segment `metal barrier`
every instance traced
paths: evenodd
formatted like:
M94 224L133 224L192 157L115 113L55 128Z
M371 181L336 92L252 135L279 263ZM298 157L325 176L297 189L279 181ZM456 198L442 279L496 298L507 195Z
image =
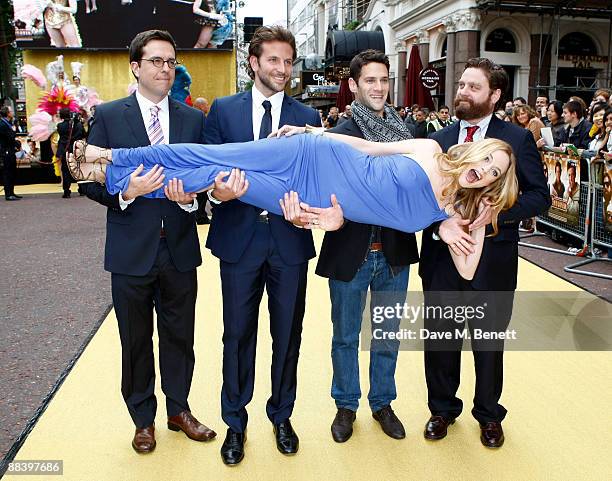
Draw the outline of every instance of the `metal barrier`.
M598 159L593 161L586 159L589 172L589 182L581 182L580 192L578 226L574 226L550 216L548 212L536 217L536 229L533 233L522 236L519 245L526 247L578 257L585 257L580 261L564 266L564 271L572 273L608 279L612 279L611 275L579 269L595 262L612 262L612 259L604 258L596 254L595 245L607 248L612 248L612 231L606 230L604 221L603 186L597 183L594 165L604 162ZM524 240L535 237L546 236L548 234L537 231L537 222L578 239L582 242L582 249L576 253L561 249L532 244ZM571 159L575 161L580 161L576 158Z
M587 257L581 261L565 267L566 271L599 278L612 279L612 275L578 269L576 268L597 262L603 262L607 263L612 262L612 259L599 256L595 248L596 245L607 249L612 249L612 223L609 227L610 231L606 229L606 224L604 220L606 213L604 202L603 193L604 186L596 182L595 169L592 167L590 179L592 179L593 205L592 213L590 221L591 226L590 235L590 251ZM593 162L593 167L603 161L597 160Z

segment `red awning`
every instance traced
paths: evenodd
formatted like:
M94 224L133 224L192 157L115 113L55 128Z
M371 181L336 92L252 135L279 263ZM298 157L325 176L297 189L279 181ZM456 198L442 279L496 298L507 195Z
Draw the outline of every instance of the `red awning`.
M429 90L424 87L419 79L419 75L423 67L417 45L413 45L410 54L406 77L406 86L405 105L410 106L414 104L417 104L422 107L426 107L430 109L434 109L434 104Z
M342 78L340 81L340 86L336 101L336 105L341 112L345 111L344 110L346 105L350 105L354 100L354 96L349 87L348 78Z

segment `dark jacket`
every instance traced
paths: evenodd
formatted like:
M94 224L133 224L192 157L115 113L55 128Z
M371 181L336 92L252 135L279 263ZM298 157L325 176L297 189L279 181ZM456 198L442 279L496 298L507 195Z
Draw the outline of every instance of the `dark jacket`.
M250 243L255 231L257 219L261 209L241 202L237 199L215 205L206 247L210 249L213 255L226 262L237 263ZM205 144L218 144L253 141L252 114L252 92L248 91L230 96L216 99L212 105L206 121ZM311 232L294 226L281 216L269 214L271 232L282 260L289 265L298 265L316 256ZM303 126L307 124L320 126L321 120L317 111L285 95L281 111L280 126L287 125Z
M367 256L372 229L371 225L347 221L344 227L336 231L327 232L324 237L315 273L321 276L347 282L352 280ZM383 227L381 233L384 254L388 264L394 267L401 267L418 262L418 252L415 235ZM362 133L355 121L351 119L334 128L330 132L364 138Z
M0 118L0 160L5 161L11 161L15 162L15 151L16 141L15 143L16 134L14 130L6 123L4 119Z
M516 289L518 257L519 222L543 213L549 208L551 201L543 171L541 158L532 135L530 131L499 119L493 114L486 134L487 138L496 138L505 141L511 145L517 159L517 173L520 195L516 203L511 209L500 214L498 220L499 233L494 237L486 237L479 265L471 284L474 289L500 291L512 290ZM434 240L432 236L437 224L423 231L419 274L422 278L424 290L428 290L435 271L455 268L447 245L442 240ZM460 122L454 124L430 136L439 143L445 153L458 142ZM487 229L487 235L492 232L491 225Z
M62 159L66 152L71 152L75 141L77 140L84 139L86 136L82 122L77 120L64 120L58 124L57 129L59 135L59 139L56 154L57 158Z
M105 269L113 273L142 276L150 271L157 256L162 220L169 250L176 269L181 272L192 270L201 264L201 255L194 214L186 212L177 203L164 198L137 197L125 210L120 210L118 194L110 195L103 185L96 183L79 184L83 192L90 198L108 207L107 214L107 229L105 253ZM135 94L125 98L97 106L88 142L101 147L132 148L150 144L143 118ZM203 143L205 118L201 112L170 98L169 143Z
M570 136L570 127L566 125L566 130L560 134L561 143L566 143L573 144L577 148L584 149L588 149L591 139L589 135L590 130L592 125L587 119L583 119L575 128Z

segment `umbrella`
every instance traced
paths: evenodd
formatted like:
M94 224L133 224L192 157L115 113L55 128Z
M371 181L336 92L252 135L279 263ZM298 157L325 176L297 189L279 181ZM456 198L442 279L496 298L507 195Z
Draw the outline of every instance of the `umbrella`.
M413 45L410 54L406 77L406 86L405 105L417 104L422 107L426 107L430 109L434 109L433 99L432 98L429 90L423 86L419 78L419 75L423 68L417 45Z

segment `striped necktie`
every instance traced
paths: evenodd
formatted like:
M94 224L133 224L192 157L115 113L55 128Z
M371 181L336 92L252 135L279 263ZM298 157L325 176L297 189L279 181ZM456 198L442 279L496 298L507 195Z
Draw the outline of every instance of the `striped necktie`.
M150 108L151 116L147 132L151 145L161 144L164 140L164 137L158 115L161 109L159 106L155 105Z

